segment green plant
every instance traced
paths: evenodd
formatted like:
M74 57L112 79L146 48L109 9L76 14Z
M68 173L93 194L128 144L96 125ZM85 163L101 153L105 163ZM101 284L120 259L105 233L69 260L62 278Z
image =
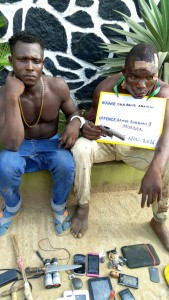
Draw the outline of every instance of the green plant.
M0 38L0 71L2 71L4 67L9 65L8 59L9 51L9 46L8 42L3 42L3 38ZM5 19L1 15L0 20L0 27L6 26L7 24Z
M153 44L157 49L159 53L159 76L165 81L169 83L169 0L159 0L160 10L157 6L153 0L149 0L149 6L145 0L139 0L141 7L141 14L144 24L143 26L134 21L129 17L121 12L117 12L122 15L123 19L127 24L130 31L126 31L115 28L108 26L108 28L122 35L128 37L126 41L115 39L111 39L112 43L108 44L102 44L101 47L111 54L116 54L117 57L108 58L99 62L99 63L103 64L100 69L100 73L105 76L111 75L115 73L120 71L124 63L126 55L135 44L142 42Z

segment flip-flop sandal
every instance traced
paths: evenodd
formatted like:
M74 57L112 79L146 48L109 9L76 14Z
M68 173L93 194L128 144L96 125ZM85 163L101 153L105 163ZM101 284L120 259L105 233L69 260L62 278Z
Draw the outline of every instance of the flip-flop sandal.
M54 211L54 215L55 231L58 236L62 236L68 234L70 231L70 217L67 210L66 209L62 215L60 215Z
M0 237L4 235L5 235L12 225L14 221L17 217L19 213L19 211L15 214L9 217L4 217L3 214L4 211L1 211L0 214Z

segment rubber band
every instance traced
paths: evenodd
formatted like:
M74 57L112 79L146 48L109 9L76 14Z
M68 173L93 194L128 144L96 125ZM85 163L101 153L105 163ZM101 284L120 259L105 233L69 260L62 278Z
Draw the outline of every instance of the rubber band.
M157 264L156 260L153 254L147 244L144 244L144 245L147 249L147 250L151 256L153 261L153 266L156 266Z

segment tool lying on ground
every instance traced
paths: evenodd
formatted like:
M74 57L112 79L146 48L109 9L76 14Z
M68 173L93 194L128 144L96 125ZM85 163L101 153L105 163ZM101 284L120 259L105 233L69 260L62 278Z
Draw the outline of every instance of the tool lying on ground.
M29 283L27 279L27 278L24 267L23 260L20 255L19 250L18 244L16 239L14 235L12 235L12 239L17 261L18 267L21 272L22 277L24 282L24 293L27 300L33 300L32 295L32 294ZM17 299L16 297L13 299Z
M3 291L0 295L0 297L5 297L9 295L11 295L12 299L13 300L17 300L17 291L18 291L24 288L24 285L20 285L22 286L14 287L14 286L9 289L10 290Z
M35 273L44 272L45 274L48 273L52 273L58 271L75 270L73 269L79 268L83 265L53 265L49 264L48 266L45 266L41 268L36 267L32 268L28 267L25 269L26 274L30 274Z
M58 260L56 257L51 259L47 258L48 259L43 258L39 251L35 251L37 255L43 263L44 267L40 268L31 268L29 267L25 269L25 270L27 274L38 273L45 276L45 286L48 290L49 289L53 287L57 288L61 286L61 283L59 271L67 271L67 273L76 269L80 267L81 267L81 263L70 265L58 265ZM77 278L76 280L75 277L72 281L72 282L75 281L79 281L81 280Z

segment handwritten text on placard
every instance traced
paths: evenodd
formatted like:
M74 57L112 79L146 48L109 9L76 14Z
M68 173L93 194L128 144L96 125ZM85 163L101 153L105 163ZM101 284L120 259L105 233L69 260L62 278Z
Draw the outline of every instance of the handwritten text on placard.
M166 103L166 99L164 98L153 97L147 100L147 96L142 99L134 99L131 95L119 94L119 98L113 93L101 92L99 102L96 119L96 125L103 125L111 128L117 131L125 136L125 140L123 141L113 135L113 138L108 137L104 137L96 141L99 142L112 143L132 146L150 149L154 149L160 136L162 131L165 111Z

